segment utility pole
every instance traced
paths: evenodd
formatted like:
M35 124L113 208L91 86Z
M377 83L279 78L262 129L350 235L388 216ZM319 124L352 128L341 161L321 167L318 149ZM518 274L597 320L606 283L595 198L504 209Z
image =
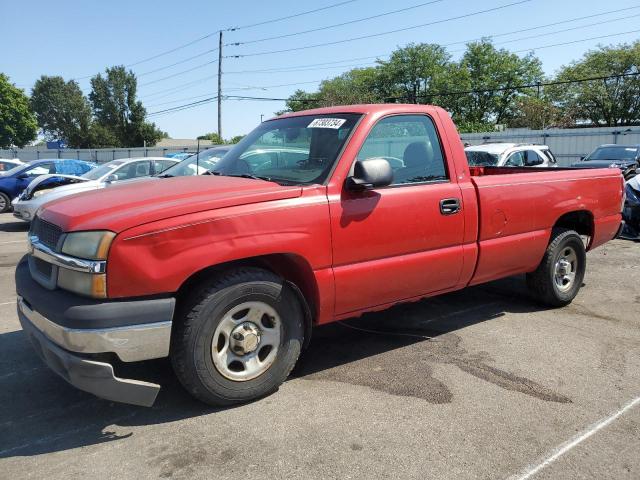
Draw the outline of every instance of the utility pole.
M218 84L217 101L218 113L218 123L217 132L220 138L222 138L222 124L221 126L222 118L221 108L222 104L222 94L221 90L222 80L222 71L221 67L222 61L223 32L220 29L219 36L218 61Z

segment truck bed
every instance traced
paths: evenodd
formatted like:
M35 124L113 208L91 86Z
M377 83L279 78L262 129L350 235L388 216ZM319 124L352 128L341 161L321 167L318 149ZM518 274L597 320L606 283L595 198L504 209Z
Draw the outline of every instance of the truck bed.
M623 187L623 179L618 169L582 169L518 167L470 167L471 180L475 187L479 211L477 268L471 283L476 284L524 271L533 271L538 265L547 246L551 233L551 229L566 212L582 212L590 217L593 226L588 248L593 248L613 238L620 224L620 195L610 194Z

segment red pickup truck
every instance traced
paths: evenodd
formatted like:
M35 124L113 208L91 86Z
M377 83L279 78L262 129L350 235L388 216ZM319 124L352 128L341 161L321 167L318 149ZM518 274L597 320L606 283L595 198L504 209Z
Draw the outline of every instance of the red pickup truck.
M469 168L459 135L447 112L437 107L412 105L361 105L318 109L288 114L263 123L248 135L205 175L154 179L54 200L38 213L29 233L29 253L16 269L19 317L24 329L48 365L70 383L102 398L142 405L152 405L160 387L156 384L115 376L121 364L170 356L177 378L194 397L211 404L226 405L251 400L275 391L290 373L315 326L524 272L533 295L547 306L559 307L570 303L582 285L586 264L585 252L613 239L620 228L624 182L618 169Z

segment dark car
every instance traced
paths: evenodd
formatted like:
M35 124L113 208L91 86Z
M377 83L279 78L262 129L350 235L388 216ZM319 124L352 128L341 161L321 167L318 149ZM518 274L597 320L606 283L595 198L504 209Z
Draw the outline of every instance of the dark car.
M629 145L607 144L598 147L579 162L572 164L572 167L588 168L620 168L625 179L634 177L640 161L640 145Z
M640 240L640 176L636 176L636 177L626 182L625 189L626 197L623 212L623 218L625 222L623 229L620 235L623 238L635 240Z
M8 212L11 207L11 200L19 196L34 178L44 174L81 175L95 167L95 164L83 161L72 159L49 159L36 161L18 166L5 172L0 178L0 213ZM50 181L56 181L53 177Z

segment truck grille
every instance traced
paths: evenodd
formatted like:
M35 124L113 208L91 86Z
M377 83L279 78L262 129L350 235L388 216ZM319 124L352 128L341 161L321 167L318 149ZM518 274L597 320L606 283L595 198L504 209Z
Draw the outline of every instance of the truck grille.
M40 242L52 249L56 249L59 240L63 232L60 227L40 219L39 217L35 217L32 222L30 230L30 235L34 235L37 236Z

